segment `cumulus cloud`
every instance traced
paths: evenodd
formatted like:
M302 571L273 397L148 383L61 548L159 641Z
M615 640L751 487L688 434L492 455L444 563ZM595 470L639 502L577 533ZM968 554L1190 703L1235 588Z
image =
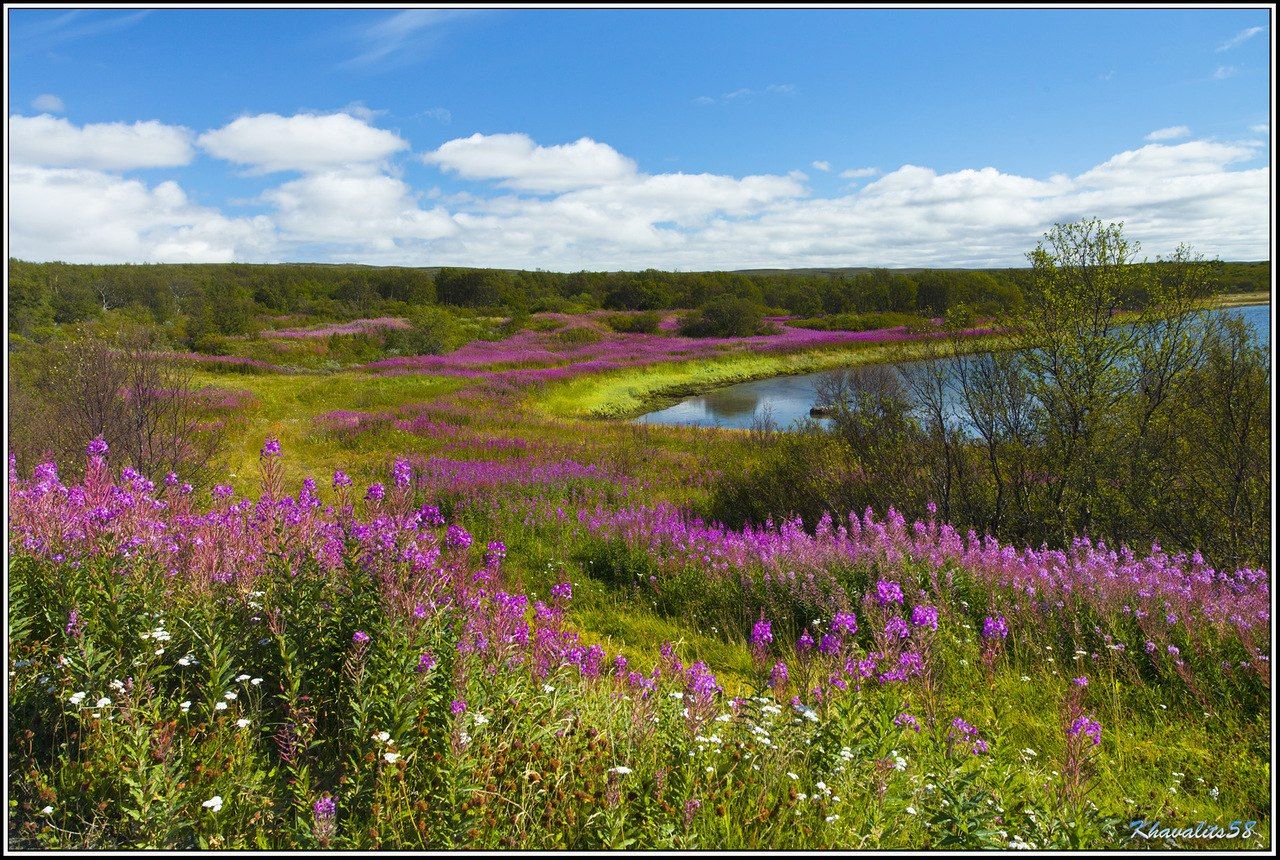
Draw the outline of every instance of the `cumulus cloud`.
M34 117L15 115L9 116L10 161L17 164L121 170L149 167L169 167L187 164L192 160L191 132L186 128L166 125L157 121L91 124L78 127L63 118L42 114Z
M346 113L324 115L298 114L288 117L272 114L241 117L222 128L206 132L199 137L198 143L207 152L215 157L247 166L256 174L283 171L319 171L342 166L377 163L408 147L408 143L392 132L373 127L366 121Z
M31 105L34 109L46 113L61 113L65 111L65 106L63 100L55 94L41 94L32 100Z
M912 266L997 266L1025 264L1025 254L1054 222L1090 217L1121 221L1149 255L1168 252L1184 241L1206 255L1234 259L1264 259L1269 252L1269 167L1256 167L1262 143L1200 140L1150 144L1114 155L1074 175L1024 176L987 166L943 172L913 163L883 173L871 167L846 170L842 176L869 180L832 197L813 197L803 174L734 176L692 172L646 173L609 145L586 138L567 144L542 146L523 134L461 137L427 154L426 160L473 183L457 194L424 193L370 161L309 170L264 192L254 202L265 214L239 219L193 203L172 181L153 186L91 169L18 166L11 181L12 250L19 258L88 261L184 259L327 259L413 265L468 265L566 270L664 268L699 269L859 265Z
M421 210L414 201L409 187L401 181L387 175L335 172L325 172L305 176L265 192L262 199L276 207L274 219L284 237L295 243L321 243L383 251L394 249L398 240L431 240L454 234L458 230L449 214L441 209Z
M811 162L811 166L815 169L824 172L829 172L831 168L830 162L821 160Z
M177 183L168 180L152 187L141 181L83 168L52 168L18 165L11 167L9 181L11 253L23 259L74 262L218 262L263 258L275 243L273 227L266 218L231 219L212 209L193 204Z
M1218 47L1216 52L1223 52L1234 48L1242 44L1262 32L1264 28L1259 26L1255 26L1241 31Z
M847 179L858 179L865 178L877 175L880 171L876 168L872 167L863 167L844 170L840 174L841 177Z
M1263 122L1263 124L1250 125L1250 130L1255 133L1262 134L1269 134L1269 124Z
M1161 128L1151 132L1144 138L1148 141L1161 141L1186 137L1190 135L1190 128L1184 125Z
M1233 77L1238 74L1239 69L1233 66L1218 66L1212 76L1213 79L1217 80L1221 80Z
M433 152L424 155L422 160L467 179L496 179L507 188L540 192L553 192L606 184L629 178L635 174L637 165L609 146L586 137L568 144L541 147L525 134L506 134L484 135L478 133L466 138L459 138L446 142Z

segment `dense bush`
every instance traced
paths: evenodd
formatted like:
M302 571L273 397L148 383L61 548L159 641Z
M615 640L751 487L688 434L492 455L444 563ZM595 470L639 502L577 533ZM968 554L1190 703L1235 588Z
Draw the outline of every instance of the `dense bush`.
M747 337L771 332L774 328L764 321L763 309L755 303L745 298L723 295L709 301L696 312L687 315L680 320L679 330L681 334L691 337Z
M623 333L653 334L658 332L663 315L655 311L644 311L642 312L626 314L620 313L608 315L605 319L606 324L615 331Z

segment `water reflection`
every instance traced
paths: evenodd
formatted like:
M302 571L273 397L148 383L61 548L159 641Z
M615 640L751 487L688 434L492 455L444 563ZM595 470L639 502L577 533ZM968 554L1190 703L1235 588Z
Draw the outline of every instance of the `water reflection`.
M640 423L748 429L768 411L778 427L787 428L799 421L810 421L810 409L820 402L819 389L832 372L824 372L778 377L735 385L684 400L670 407L649 413L635 420ZM1237 314L1253 327L1264 347L1270 344L1270 305L1255 305L1220 312ZM925 365L942 365L949 381L954 381L957 370L956 359L943 359L935 362L910 362L897 366L904 371L917 374ZM964 412L960 385L948 385L944 407L953 417ZM972 433L976 431L970 426L963 428Z

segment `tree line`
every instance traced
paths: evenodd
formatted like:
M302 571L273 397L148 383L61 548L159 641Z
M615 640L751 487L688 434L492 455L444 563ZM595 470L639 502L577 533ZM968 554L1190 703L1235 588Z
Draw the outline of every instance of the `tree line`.
M112 311L164 328L172 345L195 349L203 337L247 335L263 326L263 318L296 315L314 321L411 314L416 309L440 305L505 316L544 311L578 312L591 310L646 311L726 307L730 298L748 303L760 313L784 313L808 318L841 314L892 313L937 318L960 306L981 317L1016 311L1024 301L1032 275L1030 269L950 270L841 270L753 272L677 272L652 269L630 272L559 272L470 268L418 268L307 264L174 264L90 265L9 260L9 331L28 337L45 335L63 325L94 320ZM1213 292L1242 292L1268 289L1271 263L1214 262L1210 274ZM1138 305L1142 296L1128 296L1126 302Z

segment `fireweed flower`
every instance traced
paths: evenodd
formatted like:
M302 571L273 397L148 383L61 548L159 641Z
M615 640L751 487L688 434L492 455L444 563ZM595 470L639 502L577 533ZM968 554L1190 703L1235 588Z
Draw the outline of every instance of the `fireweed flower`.
M88 455L97 457L106 455L108 452L108 445L102 437L99 436L89 442L86 450Z
M486 564L495 564L500 562L505 559L507 551L505 544L500 541L492 541L487 545L485 558Z
M365 497L367 501L381 502L385 496L385 486L381 483L374 483L368 487Z
M807 628L802 633L796 644L795 649L798 654L804 655L813 650L815 643Z
M857 633L858 628L856 616L852 613L837 613L832 620L832 628L838 633L843 636L851 636Z
M370 640L370 636L364 631L360 630L355 632L352 637L352 642L358 646L367 644Z
M446 546L453 548L457 548L466 549L472 544L473 540L472 536L464 529L460 526L456 525L450 525L446 532Z
M884 607L894 603L903 604L903 594L900 586L897 582L891 581L879 580L876 584L876 600L879 605Z
M936 607L924 605L919 605L913 608L911 615L911 622L914 626L921 627L928 627L936 632L938 625L938 613Z
M572 598L572 584L569 582L562 582L552 586L550 590L551 597L554 599L569 600Z
M1007 623L1002 615L993 617L989 616L984 618L982 629L982 637L986 639L1002 639L1008 636L1008 632Z
M352 482L351 478L342 470L335 470L332 481L333 487L337 488L350 486Z
M336 815L336 800L326 793L313 804L313 813L314 817L317 821L326 820L332 820Z
M1073 678L1072 681L1073 684L1080 687L1084 687L1088 685L1088 680L1087 676L1080 676L1082 677Z
M429 671L437 665L437 661L429 651L420 656L416 671L420 673L424 673Z
M1102 728L1098 722L1087 716L1079 716L1067 731L1068 735L1074 737L1078 736L1082 734L1090 738L1094 746L1100 745Z
M909 627L905 621L895 616L889 619L885 624L884 633L887 639L903 639L908 637L910 632Z
M412 476L412 470L408 462L403 459L398 459L394 461L393 470L393 481L396 487L401 488L406 488L410 485Z
M78 637L82 634L84 626L82 621L77 611L73 609L69 612L67 624L64 629L64 634L70 637Z
M771 671L769 683L771 687L776 689L782 687L787 683L789 675L787 665L781 661L777 661Z
M904 712L894 718L894 724L903 728L909 728L918 733L921 730L917 718L908 713Z
M282 456L282 449L281 444L278 439L269 437L265 441L260 453L260 457L265 459Z
M770 621L764 618L762 614L757 622L754 624L750 638L750 646L753 651L765 651L773 641Z
M451 701L450 708L451 713L456 716L464 713L467 709L467 705L465 701L456 699Z

